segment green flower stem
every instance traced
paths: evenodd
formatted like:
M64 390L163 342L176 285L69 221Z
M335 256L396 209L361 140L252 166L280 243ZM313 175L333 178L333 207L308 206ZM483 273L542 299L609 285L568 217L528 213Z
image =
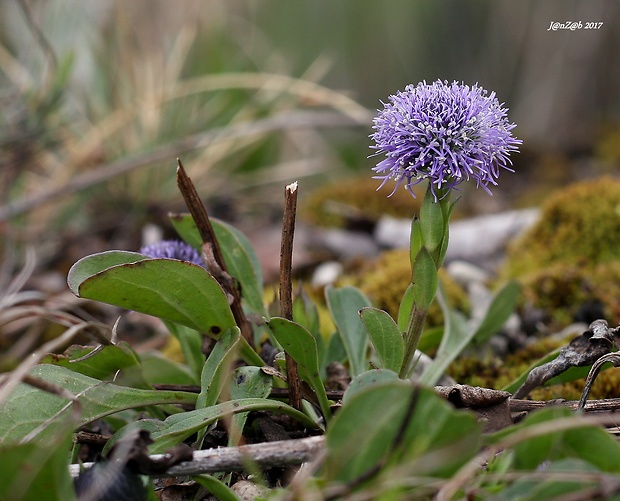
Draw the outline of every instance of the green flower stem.
M409 377L413 358L420 340L428 310L419 308L414 304L410 314L406 330L403 335L405 347L405 352L399 376L402 379Z
M405 354L399 377L404 378L409 375L413 358L421 337L426 317L430 306L436 295L438 282L437 273L443 261L447 247L449 231L449 220L454 204L450 202L448 193L436 189L434 194L429 187L421 207L419 217L412 222L410 254L412 269L412 281L403 298L402 306L411 307L403 337L405 348ZM435 195L439 195L439 199L435 202Z

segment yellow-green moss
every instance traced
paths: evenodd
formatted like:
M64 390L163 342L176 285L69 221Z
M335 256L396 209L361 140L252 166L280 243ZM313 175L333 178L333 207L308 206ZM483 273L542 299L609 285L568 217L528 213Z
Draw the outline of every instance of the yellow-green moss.
M603 168L616 168L620 162L620 126L616 125L612 126L603 127L600 132L598 141L595 146L594 151L595 155L602 163Z
M415 190L417 198L412 197L410 193L403 189L397 190L393 195L388 197L391 188L387 186L377 191L380 181L367 175L357 178L344 179L316 190L301 204L300 215L306 220L314 225L326 227L343 227L346 218L342 214L348 211L370 220L375 220L384 215L403 218L411 218L418 212L424 193L424 187Z
M560 340L547 338L542 338L532 344L501 359L497 357L490 356L485 358L463 356L456 360L447 371L458 383L497 389L501 389L517 378L529 368L531 364L552 351L567 344L571 339ZM539 388L533 391L530 396L533 400L547 400L561 398L568 400L578 400L584 387L586 378L563 384ZM599 399L620 397L620 369L611 369L599 373L592 388L589 398Z
M610 177L604 177L594 180L581 182L571 185L551 196L541 208L541 216L538 222L523 236L510 245L504 272L512 277L522 277L524 274L541 270L558 263L588 268L592 268L596 265L620 259L620 180Z
M603 177L598 179L576 183L556 192L542 205L539 222L522 236L510 244L505 264L500 274L504 278L517 278L523 286L523 300L528 303L547 312L555 327L561 328L571 322L577 310L587 301L601 301L609 321L615 321L620 315L620 191L620 180L612 177Z

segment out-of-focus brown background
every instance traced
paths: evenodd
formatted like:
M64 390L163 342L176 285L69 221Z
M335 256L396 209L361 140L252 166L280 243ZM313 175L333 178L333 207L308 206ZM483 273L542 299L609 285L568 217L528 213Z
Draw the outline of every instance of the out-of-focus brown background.
M615 0L423 1L317 0L310 2L215 0L132 0L3 0L0 4L0 226L3 284L20 267L25 245L35 246L39 265L65 272L75 259L92 252L112 248L136 248L142 240L142 227L150 222L165 226L166 212L184 209L174 181L176 158L180 156L213 215L255 229L279 220L283 187L295 179L300 182L301 200L322 185L370 172L373 162L368 148L373 114L383 100L408 84L439 79L465 81L495 91L518 126L514 133L525 142L522 153L514 157L516 174L504 173L494 198L485 195L467 203L475 213L538 204L549 190L575 179L616 172L620 162L620 6ZM576 30L549 30L552 22L581 22ZM599 29L584 29L589 22L602 23Z

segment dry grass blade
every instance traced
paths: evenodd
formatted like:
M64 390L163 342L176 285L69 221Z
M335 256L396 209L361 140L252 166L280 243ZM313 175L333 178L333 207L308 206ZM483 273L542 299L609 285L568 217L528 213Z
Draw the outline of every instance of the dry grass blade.
M295 129L346 127L361 126L361 122L334 112L290 112L249 123L215 129L190 136L156 148L148 153L102 165L90 171L74 177L64 185L44 190L31 197L15 201L0 207L0 222L25 213L41 205L74 193L143 167L175 157L192 150L203 148L215 143L269 134L276 131Z

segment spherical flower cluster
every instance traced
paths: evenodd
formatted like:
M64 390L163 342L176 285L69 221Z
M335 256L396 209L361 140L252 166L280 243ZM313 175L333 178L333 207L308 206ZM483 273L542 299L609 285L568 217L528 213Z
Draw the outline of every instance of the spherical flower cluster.
M191 246L179 240L164 240L142 247L139 252L144 255L154 258L166 258L179 260L193 263L203 267L205 267L204 262L199 253Z
M477 85L471 87L457 82L452 83L437 81L432 84L422 82L416 86L408 85L405 90L389 97L389 101L374 120L374 133L370 136L375 142L376 155L385 154L385 158L372 169L378 174L374 178L383 180L381 187L390 179L396 182L395 190L402 184L413 194L412 187L426 179L436 200L464 181L471 179L490 193L488 185L496 185L500 167L514 172L508 164L513 165L508 155L523 142L512 136L511 131L516 125L508 121L506 110L495 96Z

